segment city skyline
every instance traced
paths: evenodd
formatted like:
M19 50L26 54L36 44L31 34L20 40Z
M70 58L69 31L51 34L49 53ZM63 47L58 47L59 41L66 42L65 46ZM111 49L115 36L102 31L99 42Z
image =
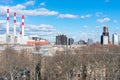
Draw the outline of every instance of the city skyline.
M23 15L25 15L25 35L37 35L47 39L51 41L55 41L55 36L59 34L64 34L68 36L68 37L72 37L77 41L80 39L88 40L86 39L91 38L95 40L96 41L100 41L100 36L102 33L102 29L104 25L108 27L109 28L110 36L110 38L112 34L118 32L116 33L120 34L120 27L119 20L120 22L119 15L120 11L118 11L119 9L119 5L120 1L116 0L103 0L99 1L95 0L91 1L87 0L75 0L77 1L69 0L64 1L62 0L53 1L51 0L40 0L42 1L36 0L25 0L21 1L11 0L1 0L0 3L0 32L1 34L5 33L6 23L6 9L9 8L10 10L10 27L12 27L9 31L13 31L13 14L15 11L17 14L17 29L19 33L20 22L21 22L20 16Z

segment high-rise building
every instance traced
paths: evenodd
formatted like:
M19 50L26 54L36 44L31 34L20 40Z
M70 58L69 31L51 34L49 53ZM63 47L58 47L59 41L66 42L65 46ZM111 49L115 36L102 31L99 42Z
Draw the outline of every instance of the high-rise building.
M93 40L89 38L87 43L88 45L92 45L93 44Z
M68 45L72 45L74 43L74 39L73 38L69 38L68 41Z
M101 44L105 45L109 44L109 37L104 35L102 36L103 38L102 37L103 41L102 39L103 43Z
M119 38L117 33L116 33L112 35L112 43L115 45L119 45L119 39L117 38Z
M101 36L101 44L105 45L109 44L109 36L108 27L104 26L103 28L103 32Z
M86 44L85 40L80 40L79 39L78 44L83 45L84 45Z
M60 35L56 36L56 45L67 45L67 39L66 35Z

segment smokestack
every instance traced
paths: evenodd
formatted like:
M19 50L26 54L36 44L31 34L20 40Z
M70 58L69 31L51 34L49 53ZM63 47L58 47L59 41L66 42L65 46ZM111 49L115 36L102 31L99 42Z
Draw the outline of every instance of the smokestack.
M22 22L20 25L20 35L22 35Z
M14 36L16 36L16 12L14 12Z
M22 30L22 35L24 38L24 15L22 15L22 26L21 24Z
M7 22L6 29L6 34L9 34L9 9L7 9L7 13L6 24Z

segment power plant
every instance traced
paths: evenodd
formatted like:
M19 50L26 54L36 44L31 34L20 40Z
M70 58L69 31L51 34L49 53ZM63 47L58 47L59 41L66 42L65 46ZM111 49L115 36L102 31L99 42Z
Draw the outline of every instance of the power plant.
M37 40L35 40L31 37L33 36L25 36L24 33L25 35L24 30L24 15L21 16L21 23L19 29L20 27L20 32L17 32L16 28L17 26L16 22L17 24L16 17L17 15L15 11L13 15L14 16L14 20L13 23L14 21L14 26L13 33L10 33L10 22L9 24L10 20L10 12L8 8L7 10L6 13L7 11L6 22L6 33L5 34L1 34L0 37L0 44L14 44L29 45L35 45L37 41L38 44L43 44L41 45L48 44L48 40L43 39L45 40L42 39L41 41L41 39Z

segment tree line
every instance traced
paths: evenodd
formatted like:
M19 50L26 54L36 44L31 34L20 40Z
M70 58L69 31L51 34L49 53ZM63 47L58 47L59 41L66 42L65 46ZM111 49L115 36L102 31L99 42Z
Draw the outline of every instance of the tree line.
M110 46L96 45L90 45L92 46L87 46L79 48L66 48L62 51L57 50L56 52L57 53L52 56L44 56L40 54L34 54L29 52L29 53L25 50L20 51L16 51L11 48L7 48L3 51L0 52L0 80L42 80L120 80L120 46L116 46L108 45Z

